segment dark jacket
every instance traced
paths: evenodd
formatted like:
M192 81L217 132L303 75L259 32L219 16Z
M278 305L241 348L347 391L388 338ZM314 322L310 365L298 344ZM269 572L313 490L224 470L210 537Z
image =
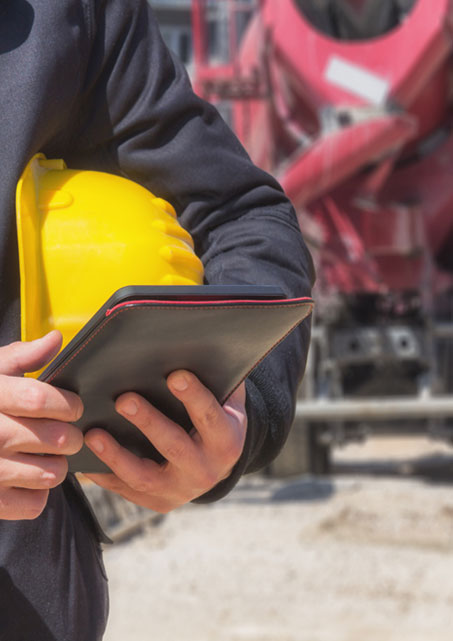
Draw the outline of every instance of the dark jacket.
M0 189L0 340L3 345L19 338L19 282L14 203L15 186L27 162L37 152L64 159L70 168L96 169L122 175L140 183L175 206L181 222L194 237L196 252L203 259L207 283L280 285L289 296L309 296L313 275L312 262L303 242L293 210L275 180L254 166L214 109L193 95L184 67L171 56L163 44L152 13L145 0L14 0L0 4L0 146L2 163ZM51 636L33 636L37 639L98 639L102 625L94 626L91 617L102 619L102 608L96 616L96 599L85 601L84 588L89 580L93 586L92 553L86 554L80 537L87 536L79 518L80 503L73 495L74 486L67 483L52 492L48 507L38 520L28 523L0 523L0 560L9 581L45 624ZM232 475L199 501L215 500L226 494L244 472L259 469L273 459L285 441L293 416L295 392L303 372L309 339L309 325L305 322L256 369L247 382L248 433L244 452ZM71 612L58 599L58 591L67 580L70 593L86 610L85 618ZM50 561L39 581L53 596L27 584L37 571L32 566L47 550ZM68 575L68 560L72 548L72 562L77 556L80 567ZM5 635L0 613L0 637L13 641L21 636ZM58 575L53 585L47 583L53 575ZM98 599L105 599L100 586ZM4 590L0 575L0 595Z

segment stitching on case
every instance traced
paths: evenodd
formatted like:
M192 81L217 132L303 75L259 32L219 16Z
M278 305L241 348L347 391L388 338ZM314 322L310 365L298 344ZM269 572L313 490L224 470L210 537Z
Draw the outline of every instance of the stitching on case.
M247 372L232 390L224 397L220 403L222 406L234 392L255 368L265 359L267 355L287 337L307 316L306 316L301 320L296 323L288 330L286 334L273 344L263 356L253 364Z
M108 317L98 328L74 353L64 364L62 364L46 382L51 383L80 353L106 326L112 320L122 313L128 311L142 311L146 306L135 307L124 307ZM256 362L248 371L241 381L226 395L225 400L229 397L254 368L281 342L290 334L292 330L306 318L312 310L314 304L309 304L309 310L303 319L294 324L280 340L273 344L263 357ZM203 307L199 306L184 307L180 308L185 310L214 309L221 309L225 310L232 309L269 309L269 306L260 304L262 305L250 305L244 306L236 305ZM167 309L166 305L153 305L152 309ZM283 308L289 307L287 305L272 305L272 309ZM301 303L292 306L299 307L308 303ZM226 401L222 401L222 404Z

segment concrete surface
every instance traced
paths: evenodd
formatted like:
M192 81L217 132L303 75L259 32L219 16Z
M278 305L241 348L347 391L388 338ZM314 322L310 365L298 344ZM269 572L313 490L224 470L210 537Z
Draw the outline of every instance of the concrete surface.
M275 481L258 476L246 478L228 498L211 506L187 506L150 525L140 534L105 551L105 562L110 579L111 613L105 641L359 641L452 641L453 628L453 450L421 439L375 439L370 445L349 447L335 454L334 476L323 479L297 478Z

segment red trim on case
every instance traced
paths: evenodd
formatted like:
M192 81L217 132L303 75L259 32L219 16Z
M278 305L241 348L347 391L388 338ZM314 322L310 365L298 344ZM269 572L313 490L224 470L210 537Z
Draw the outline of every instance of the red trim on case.
M101 324L78 348L74 353L53 372L45 382L50 383L65 369L70 362L74 360L83 349L118 315L129 309L134 312L143 308L135 306L139 303L157 303L161 308L166 307L170 302L181 306L185 303L189 303L188 309L200 303L200 301L184 301L146 300L144 301L130 301L119 304L106 312L106 317ZM302 320L298 321L273 345L268 350L262 357L251 366L247 373L227 395L221 401L221 406L257 365L301 323L309 316L313 309L314 305L314 300L308 296L303 298L270 300L266 301L256 299L251 301L241 300L226 301L218 300L209 302L210 304L230 302L233 303L252 303L255 309L258 302L267 304L274 303L285 304L289 302L299 304L306 302L310 303L310 308ZM207 305L209 301L201 301Z
M159 304L167 306L172 305L176 306L183 305L199 305L197 306L224 304L263 304L267 305L287 303L296 303L307 302L314 303L313 299L309 297L301 297L303 298L283 299L235 299L229 300L223 299L201 300L171 300L159 299L129 300L118 304L106 311L105 316L107 317L119 309L130 305Z

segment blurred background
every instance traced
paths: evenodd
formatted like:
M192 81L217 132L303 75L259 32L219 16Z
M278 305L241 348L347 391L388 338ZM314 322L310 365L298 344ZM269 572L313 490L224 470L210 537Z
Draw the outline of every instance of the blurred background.
M453 395L452 343L453 333L453 180L452 92L453 2L446 0L151 0L166 43L184 61L197 93L215 104L257 164L277 177L294 204L303 234L314 256L318 276L312 341L306 374L300 389L292 435L280 457L264 473L244 478L232 495L212 506L189 506L164 517L131 506L92 488L92 501L115 544L106 550L105 559L111 587L111 615L106 641L157 638L190 641L354 641L358 640L441 641L451 638L453 626Z

